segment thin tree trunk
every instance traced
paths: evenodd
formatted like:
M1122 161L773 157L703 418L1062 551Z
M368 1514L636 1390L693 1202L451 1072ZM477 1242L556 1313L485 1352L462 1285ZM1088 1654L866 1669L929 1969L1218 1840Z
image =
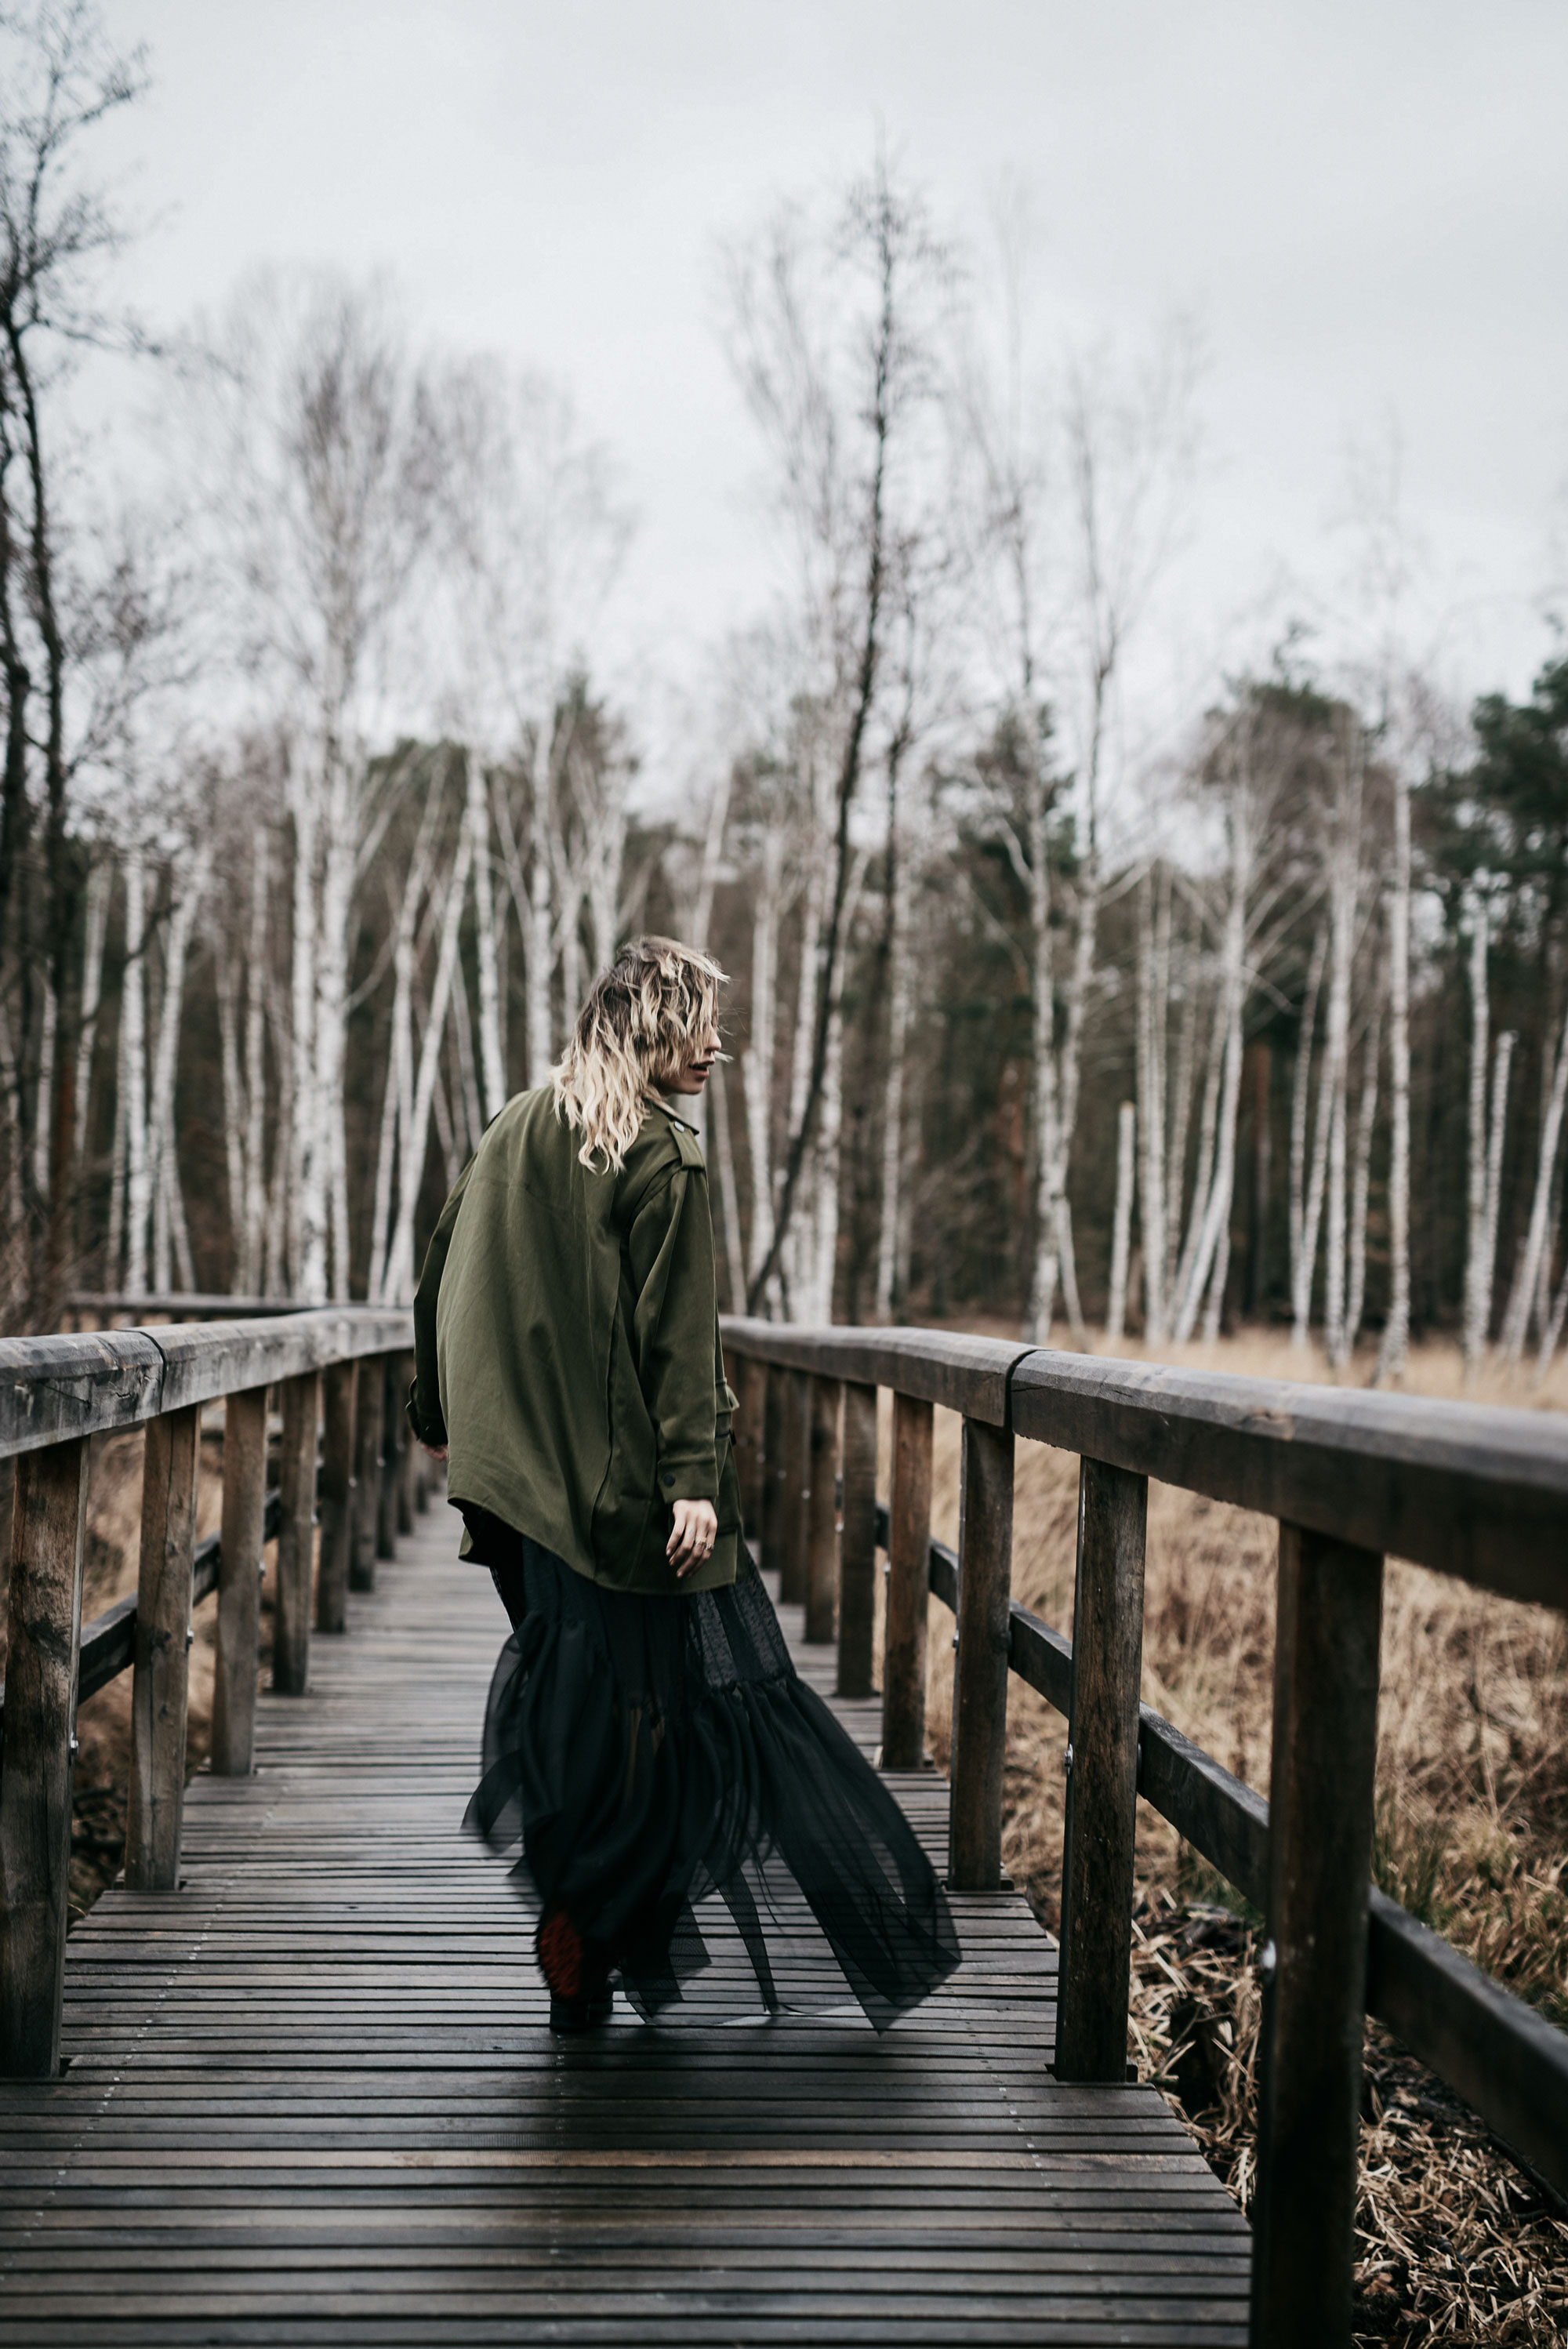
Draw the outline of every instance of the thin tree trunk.
M243 1241L238 1262L240 1293L257 1294L263 1278L266 1207L266 1173L264 1160L266 1101L265 1019L271 848L271 833L264 823L257 828L253 853L251 920L245 988L244 1062L245 1104Z
M1345 1321L1344 1361L1352 1361L1362 1321L1365 1299L1367 1219L1370 1186L1370 1167L1378 1090L1381 1042L1381 999L1374 1008L1371 1026L1363 1046L1362 1079L1351 1177L1348 1291Z
M245 1218L244 1143L246 1119L240 1072L235 975L228 942L220 933L210 939L219 1019L225 1162L231 1241L231 1293L245 1294L239 1275L242 1268Z
M1165 1256L1161 1278L1164 1306L1161 1338L1167 1336L1176 1299L1179 1255L1183 1231L1187 1153L1196 1075L1199 998L1196 966L1199 959L1191 938L1183 944L1184 983L1182 1009L1178 1030L1176 1070L1166 1162L1166 1192L1164 1214ZM1169 953L1174 957L1175 945L1171 941Z
M1107 1341L1119 1342L1124 1335L1132 1206L1134 1188L1137 1112L1134 1102L1123 1102L1119 1108L1117 1175L1106 1330Z
M317 791L314 778L302 774L294 792L294 842L291 988L290 1172L283 1192L288 1291L317 1301L325 1296L325 1199L319 1097L315 1081L317 909L315 874L320 824Z
M728 1287L729 1310L739 1313L745 1309L745 1278L738 1192L728 1110L726 1065L722 1061L716 1068L704 1102L711 1119L719 1180L719 1195L724 1230L725 1262Z
M1223 972L1216 990L1199 1122L1197 1157L1192 1195L1171 1299L1173 1332L1180 1332L1184 1321L1190 1333L1209 1266L1206 1259L1202 1272L1196 1270L1212 1193L1215 1151L1229 1025L1228 999Z
M528 946L526 978L527 987L528 1082L531 1089L546 1083L553 1059L551 997L554 960L551 862L547 835L548 800L542 805L536 801L537 834L533 843L533 861L530 885L528 922L525 931Z
M1373 1382L1402 1379L1408 1358L1410 1313L1409 1218L1410 1193L1409 908L1410 905L1410 813L1408 784L1402 773L1396 772L1394 786L1394 872L1388 905L1389 950L1390 1157L1387 1191L1390 1261L1390 1300Z
M127 1112L128 1099L125 998L123 993L116 1075L114 1122L111 1145L108 1224L102 1278L104 1288L112 1291L120 1290L125 1225L127 1160Z
M1219 1095L1213 1113L1209 1108L1210 1082L1205 1080L1204 1132L1199 1147L1201 1164L1212 1163L1212 1176L1194 1195L1191 1225L1196 1237L1185 1278L1180 1285L1174 1338L1179 1344L1190 1338L1206 1285L1210 1293L1204 1336L1212 1340L1218 1333L1229 1255L1229 1224L1234 1187L1235 1142L1243 1049L1247 866L1239 862L1233 873L1222 945L1219 1007L1223 1024L1222 1053L1218 1031L1210 1059L1221 1064Z
M127 1222L126 1287L133 1296L147 1293L147 1245L151 1206L151 1169L148 1128L146 1041L146 874L143 852L134 845L126 856L126 960L122 996L123 1078L127 1143Z
M1309 1310L1313 1268L1305 1267L1305 1146L1311 1089L1311 1065L1315 1039L1316 1014L1328 944L1327 925L1320 925L1313 939L1293 1075L1288 1180L1290 1281L1294 1320L1305 1321L1298 1304L1305 1278Z
M87 885L81 1019L77 1048L72 1162L80 1169L86 1161L92 1067L101 1006L104 949L113 873L113 867L106 858L92 865Z
M177 1149L176 1102L179 1045L183 1009L186 957L196 916L206 894L211 866L210 851L198 850L191 871L171 908L166 946L163 988L152 1081L150 1155L154 1183L155 1291L162 1294L170 1284L170 1253L176 1219L183 1223L174 1163Z
M465 822L447 891L438 965L404 1143L397 1223L389 1254L387 1292L400 1303L412 1297L414 1282L413 1239L414 1218L423 1175L428 1131L458 954L463 903L468 889L472 842Z
M470 749L468 757L468 823L474 844L473 878L478 971L480 1061L483 1089L480 1130L498 1113L507 1096L500 1028L500 988L490 843L490 818L485 773L477 752Z
M911 861L906 844L898 857L892 895L892 932L889 940L889 1018L888 1059L883 1096L881 1198L874 1310L878 1323L892 1322L895 1299L901 1189L904 1159L903 1140L906 1064L912 1021L913 957L910 934Z
M1141 1155L1138 1198L1142 1239L1145 1337L1152 1344L1162 1343L1166 1334L1166 1236L1165 1098L1171 908L1170 874L1161 867L1157 885L1152 870L1145 874L1139 890L1138 998L1136 1040L1137 1094L1136 1115Z
M1049 794L1037 753L1030 778L1028 816L1033 1016L1035 1196L1033 1204L1033 1256L1026 1338L1036 1345L1048 1345L1059 1268L1059 1237L1055 1210L1059 1160L1054 957L1048 852Z
M50 1201L52 1109L56 1046L58 1020L57 999L53 984L46 977L43 991L43 1006L35 1116L34 1181L38 1197L43 1201Z
M770 824L764 835L761 873L753 917L750 1040L740 1057L751 1180L751 1224L748 1277L754 1279L770 1252L773 1237L771 1129L775 1045L778 929L783 885L784 844L781 830Z
M1488 1332L1491 1275L1483 1269L1487 1198L1487 1081L1490 1055L1490 1009L1488 975L1489 911L1485 899L1478 895L1470 900L1471 935L1469 970L1471 1018L1468 1112L1467 1227L1461 1350L1467 1370L1473 1373L1483 1353Z
M1568 1096L1568 1016L1566 1012L1544 1101L1530 1224L1505 1320L1501 1347L1508 1362L1517 1364L1522 1358L1527 1335L1531 1306L1547 1249L1553 1179Z

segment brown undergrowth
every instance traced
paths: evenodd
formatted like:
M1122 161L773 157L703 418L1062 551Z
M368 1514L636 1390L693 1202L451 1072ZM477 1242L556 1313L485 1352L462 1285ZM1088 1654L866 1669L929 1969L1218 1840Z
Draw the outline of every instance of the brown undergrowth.
M1394 1561L1386 1572L1374 1874L1386 1891L1557 2023L1568 2027L1568 1651L1563 1620ZM1362 2143L1358 2340L1408 2343L1557 2343L1568 2335L1568 2225L1497 2147L1470 2111L1375 2025L1367 2026L1367 2124ZM1211 2165L1245 2209L1250 2200L1257 2013L1252 1925L1243 1902L1145 1806L1140 1808L1138 1937L1130 2054L1192 2125ZM1246 1782L1268 1793L1275 1531L1268 1520L1169 1488L1150 1487L1143 1697ZM1004 1859L1048 1929L1058 1923L1066 1725L1016 1679L1010 1687ZM1071 1635L1078 1462L1034 1443L1017 1445L1013 1578L1016 1596L1054 1627ZM1192 1363L1261 1376L1324 1376L1318 1362L1269 1339L1187 1350ZM932 1602L928 1708L932 1750L945 1764L952 1683L952 1616ZM934 1515L939 1537L957 1538L958 1423L938 1413ZM1408 1387L1438 1395L1461 1392L1457 1353L1436 1347L1414 1358ZM1545 1392L1487 1380L1479 1399L1560 1409L1568 1404L1563 1372Z

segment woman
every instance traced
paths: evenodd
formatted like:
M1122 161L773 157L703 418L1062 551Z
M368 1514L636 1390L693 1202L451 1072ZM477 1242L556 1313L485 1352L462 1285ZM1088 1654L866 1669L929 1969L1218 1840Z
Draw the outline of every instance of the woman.
M575 2033L608 2018L615 1975L645 2020L668 2009L710 1957L696 1903L769 2010L851 1988L879 2029L930 1991L958 1961L944 1898L902 1813L819 1698L797 1678L765 1591L744 1547L717 1310L713 1236L705 1164L696 1133L670 1103L700 1095L717 1054L716 963L671 940L649 936L629 946L594 986L550 1083L512 1099L493 1122L442 1212L415 1303L417 1373L408 1412L419 1441L449 1458L449 1491L465 1518L464 1554L489 1567L513 1626L490 1691L481 1779L468 1820L499 1851L521 1842L519 1882L538 1907L537 1955L551 1992L551 2028Z

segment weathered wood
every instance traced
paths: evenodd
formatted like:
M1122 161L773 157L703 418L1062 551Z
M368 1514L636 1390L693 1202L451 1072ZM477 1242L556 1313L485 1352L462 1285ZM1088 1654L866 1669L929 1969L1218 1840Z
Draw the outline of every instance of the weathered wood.
M759 1564L764 1571L783 1577L786 1535L786 1372L769 1364L764 1373L763 1414L763 1454Z
M397 1388L400 1357L387 1355L377 1367L382 1381L382 1426L380 1478L376 1497L376 1553L378 1559L389 1560L395 1557L397 1514L397 1487L401 1471L401 1454L407 1427L400 1408L402 1398Z
M1013 1374L1014 1424L1019 1433L1353 1543L1368 1551L1412 1560L1519 1599L1568 1608L1568 1424L1558 1415L1042 1352L1020 1361Z
M955 1889L975 1891L995 1890L1001 1883L1001 1829L1010 1629L1010 1574L1015 1444L1011 1432L965 1418L962 1435L957 1651L954 1674L950 1806L950 1881Z
M397 1358L393 1401L398 1434L399 1475L397 1510L397 1533L407 1536L413 1532L418 1506L417 1489L418 1478L418 1448L407 1417L407 1402L415 1375L415 1357L407 1350Z
M272 1682L275 1693L303 1696L307 1684L315 1554L315 1514L320 1374L314 1371L284 1383L280 1475L281 1524L277 1547Z
M266 1490L266 1387L258 1387L229 1395L225 1406L222 1511L221 1523L216 1652L211 1741L211 1768L219 1776L245 1776L252 1770L257 1690L261 1574Z
M379 1361L365 1361L357 1387L355 1480L356 1484L349 1589L366 1593L375 1588L377 1504L380 1487L384 1382Z
M763 1409L766 1367L752 1355L741 1354L735 1362L735 1381L739 1401L734 1421L738 1468L744 1527L751 1542L759 1543L761 1527L763 1460Z
M148 1425L145 1444L132 1697L132 1746L128 1796L125 1871L127 1884L141 1890L172 1890L178 1886L184 1785L200 1413L192 1406L161 1415Z
M1125 2077L1135 1850L1147 1479L1086 1458L1081 1462L1063 1874L1056 2075L1064 2081L1115 2083Z
M171 1292L164 1294L116 1292L73 1292L67 1301L71 1311L127 1316L150 1314L180 1320L211 1321L294 1315L301 1310L298 1299L237 1296L222 1292Z
M808 1642L829 1643L835 1638L839 1568L838 1547L838 1486L841 1391L839 1381L814 1377L810 1380L808 1529L804 1635Z
M843 1383L841 1454L842 1523L840 1542L840 1578L838 1621L837 1693L842 1698L866 1697L873 1693L876 1556L877 1387L853 1381Z
M88 1444L77 1438L17 1461L12 1518L5 1764L0 1779L0 2071L7 2077L52 2078L59 2069L62 1985L68 1910L73 1760L88 1480Z
M1294 1526L1281 1525L1272 1739L1269 1939L1265 1952L1251 2337L1255 2349L1338 2349L1350 2342L1355 2212L1377 1726L1382 1563L1377 1556Z
M0 1340L0 1454L17 1454L70 1437L141 1424L165 1412L222 1399L231 1392L294 1376L334 1361L408 1344L412 1317L405 1310L343 1306L233 1321L210 1328L191 1324L160 1328L155 1340L139 1330Z
M803 1606L807 1594L810 1492L810 1381L805 1372L791 1371L785 1372L784 1413L783 1543L780 1589L781 1603Z
M882 1768L892 1770L920 1769L925 1759L925 1697L934 1406L924 1400L896 1392L893 1399L892 1477L883 1655Z
M862 1384L889 1387L997 1425L1006 1421L1008 1383L1012 1369L1031 1350L1017 1343L947 1331L852 1327L811 1328L721 1316L725 1342L769 1365L799 1370Z
M355 1475L356 1415L361 1364L351 1361L329 1366L323 1377L323 1439L320 1488L320 1538L315 1629L332 1636L345 1631L357 1490Z

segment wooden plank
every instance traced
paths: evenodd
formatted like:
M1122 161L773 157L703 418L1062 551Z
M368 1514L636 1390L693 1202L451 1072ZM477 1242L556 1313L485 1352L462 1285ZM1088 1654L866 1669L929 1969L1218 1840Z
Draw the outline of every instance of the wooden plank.
M315 1515L320 1376L315 1371L283 1382L283 1424L280 1454L281 1521L277 1549L272 1684L275 1693L302 1696L307 1685L315 1555Z
M1257 2349L1347 2349L1350 2338L1369 1877L1376 1756L1382 1560L1298 1527L1281 1525L1272 1746L1269 1938L1263 1958L1264 2000L1251 2339Z
M418 1448L407 1416L407 1402L415 1377L415 1357L411 1351L406 1351L396 1358L393 1397L398 1436L399 1477L397 1507L397 1532L400 1535L412 1534L418 1509Z
M837 1694L848 1700L872 1694L876 1562L877 1387L851 1381L843 1383L841 1452L842 1518L840 1540L840 1583L838 1609Z
M1012 1376L1014 1425L1021 1434L1326 1534L1363 1549L1421 1563L1518 1599L1568 1607L1568 1425L1557 1415L1043 1352L1019 1361Z
M839 1573L838 1534L838 1494L841 1387L836 1380L810 1379L808 1523L804 1634L807 1642L827 1644L835 1640Z
M62 1987L67 1924L73 1764L88 1478L88 1444L75 1439L18 1460L12 1514L5 1767L0 1778L0 2067L6 2077L51 2078L59 2069Z
M892 1474L884 1643L882 1767L885 1770L920 1769L925 1761L926 1643L934 1419L934 1407L929 1401L895 1392L893 1399Z
M1081 1462L1062 1896L1056 2074L1065 2081L1117 2083L1125 2077L1136 1829L1147 1480L1086 1458Z
M958 1889L986 1892L1001 1882L1001 1826L1010 1630L1010 1578L1015 1444L1010 1431L965 1418L962 1437L957 1625L954 1694L950 1812L950 1882Z
M947 1331L840 1327L813 1329L732 1317L720 1317L726 1344L765 1363L869 1385L883 1385L999 1426L1007 1421L1009 1379L1014 1366L1032 1350L1016 1343Z
M368 1592L375 1588L377 1547L377 1497L379 1492L384 1384L379 1362L370 1360L363 1364L357 1388L356 1423L356 1504L353 1514L353 1539L348 1587L355 1592Z
M786 1373L780 1369L770 1365L764 1371L763 1421L763 1454L759 1563L764 1572L781 1578L784 1568L787 1519L786 1491Z
M211 1767L219 1776L248 1776L253 1764L260 1621L260 1586L266 1493L266 1387L230 1394L225 1404L222 1514L221 1522L217 1635L211 1739Z
M739 1402L733 1422L744 1528L754 1546L760 1542L762 1519L763 1432L762 1422L767 1368L752 1355L741 1353L734 1365Z
M179 1880L184 1781L200 1411L194 1404L160 1416L146 1430L132 1695L132 1746L128 1792L125 1874L127 1885L146 1891L174 1889Z
M782 1540L780 1579L780 1602L791 1606L804 1605L807 1591L810 1499L810 1380L803 1371L788 1371L784 1376L783 1419Z
M361 1363L351 1361L331 1365L322 1376L323 1439L320 1488L320 1547L317 1578L316 1631L332 1636L343 1633L346 1623L346 1602L354 1540L354 1519L357 1488L355 1474L356 1417Z
M382 1381L382 1453L380 1478L376 1499L376 1554L378 1560L395 1557L397 1524L397 1487L401 1471L402 1451L407 1439L407 1423L402 1413L397 1377L401 1356L385 1356L378 1367Z
M332 1307L206 1327L189 1324L159 1329L156 1341L143 1332L123 1331L0 1340L0 1457L71 1437L141 1424L160 1413L221 1399L232 1392L303 1374L335 1360L384 1351L411 1342L411 1317L407 1311L368 1307Z

